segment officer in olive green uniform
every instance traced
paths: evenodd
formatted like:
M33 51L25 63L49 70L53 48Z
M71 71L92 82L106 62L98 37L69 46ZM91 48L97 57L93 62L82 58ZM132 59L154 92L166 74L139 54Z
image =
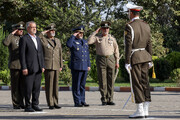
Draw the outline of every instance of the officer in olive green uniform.
M119 68L119 52L118 45L115 38L111 35L109 34L110 22L106 21L105 21L101 23L101 28L99 28L89 36L88 40L88 44L95 44L96 46L96 52L97 56L96 60L98 76L100 90L101 96L102 105L115 105L114 101L113 103L114 85L114 79L115 67L118 68ZM102 34L100 35L95 35L100 31L102 31Z
M144 7L135 5L129 4L127 4L126 7L128 8L129 12L129 17L131 21L130 22L126 24L125 29L124 36L125 34L125 66L128 72L132 78L131 84L132 86L132 92L134 95L135 102L137 105L137 110L134 114L129 116L131 118L138 118L147 117L148 115L148 109L149 103L151 100L150 89L148 75L148 71L151 66L152 68L152 62L151 64L152 58L152 52L151 39L150 28L148 24L139 18L139 13L143 8Z
M13 108L16 109L24 108L24 104L23 100L24 96L23 91L23 79L24 79L21 73L21 67L19 59L19 41L23 34L24 26L24 22L20 21L22 22L20 22L16 24L12 25L13 32L10 34L8 36L3 42L3 44L9 48L9 62L8 66L10 70L11 78L11 92Z
M62 69L63 65L62 53L62 49L60 41L58 38L55 38L55 34L56 26L53 22L46 27L46 30L42 32L39 36L41 38L44 52L45 71L45 88L47 103L49 107L49 109L54 109L54 108L58 109L61 108L58 104L58 88L59 73Z

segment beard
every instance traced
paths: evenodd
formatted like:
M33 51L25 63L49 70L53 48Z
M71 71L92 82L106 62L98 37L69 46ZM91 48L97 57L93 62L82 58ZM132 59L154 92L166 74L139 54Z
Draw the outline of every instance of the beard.
M51 33L51 36L54 37L55 35L55 33Z

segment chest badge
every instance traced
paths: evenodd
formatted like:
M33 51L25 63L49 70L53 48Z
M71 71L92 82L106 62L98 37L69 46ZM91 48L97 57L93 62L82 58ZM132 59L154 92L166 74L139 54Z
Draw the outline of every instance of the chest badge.
M50 48L50 44L48 42L47 47Z
M77 44L81 44L79 42L75 42Z
M76 49L79 50L79 48Z

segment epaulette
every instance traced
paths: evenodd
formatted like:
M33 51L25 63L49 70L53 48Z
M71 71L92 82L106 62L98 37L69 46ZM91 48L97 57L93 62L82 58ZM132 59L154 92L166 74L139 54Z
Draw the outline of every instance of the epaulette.
M148 24L148 23L141 19L141 21L147 24Z
M131 22L126 23L126 25L131 23L135 21L129 21Z

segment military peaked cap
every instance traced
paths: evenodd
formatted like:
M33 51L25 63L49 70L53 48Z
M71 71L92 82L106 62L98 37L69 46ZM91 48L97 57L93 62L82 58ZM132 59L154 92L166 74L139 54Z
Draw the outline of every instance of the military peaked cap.
M20 23L14 24L13 23L12 28L15 29L20 29L24 30L25 29L24 25L26 24L22 21L18 22Z
M143 8L142 6L139 6L128 3L129 4L126 4L127 9L133 11L137 11L138 12L144 9Z
M103 28L111 28L110 25L111 27L111 23L108 21L102 21L100 25L102 29Z
M77 27L71 30L74 32L84 32L85 28L83 25L81 25Z
M52 30L56 31L56 27L55 23L51 23L44 29L48 30Z

